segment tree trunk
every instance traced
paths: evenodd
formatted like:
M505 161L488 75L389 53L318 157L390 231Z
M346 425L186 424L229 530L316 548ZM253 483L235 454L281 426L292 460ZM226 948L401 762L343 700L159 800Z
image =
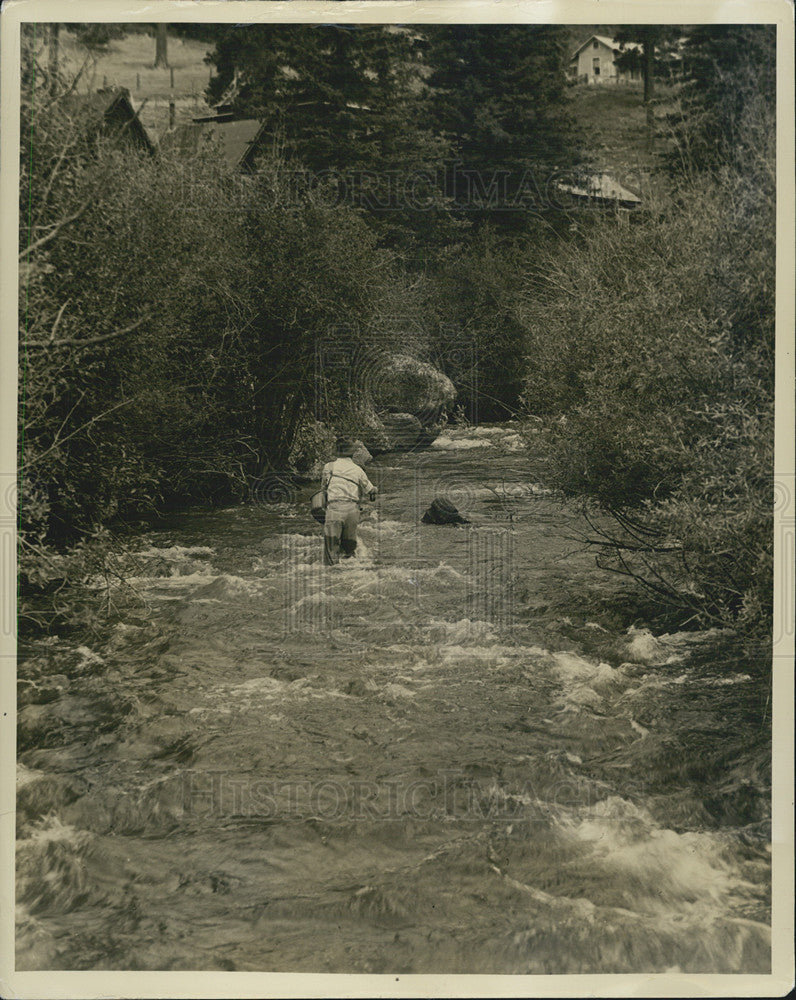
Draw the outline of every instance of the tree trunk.
M49 90L53 96L57 91L59 79L58 71L59 69L59 47L60 23L51 23L49 27L48 75L49 79Z
M156 43L155 68L168 68L168 51L167 53L168 39L167 31L168 25L164 22L159 22L156 26Z

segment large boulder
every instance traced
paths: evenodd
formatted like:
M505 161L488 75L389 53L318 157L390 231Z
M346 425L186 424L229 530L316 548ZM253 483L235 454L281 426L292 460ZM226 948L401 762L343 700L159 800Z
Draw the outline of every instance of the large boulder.
M422 427L439 422L443 413L452 407L456 396L456 390L450 379L431 365L408 356L397 355L387 358L379 370L378 377L370 385L371 406L380 416L384 413L415 415Z
M370 411L363 417L355 436L373 456L392 450L393 443L390 435L381 420L374 412Z
M403 450L427 446L438 436L447 421L447 413L453 406L457 392L449 378L429 364L408 356L396 355L385 357L375 366L367 385L365 401L370 413L358 432L371 454L378 454L386 451Z

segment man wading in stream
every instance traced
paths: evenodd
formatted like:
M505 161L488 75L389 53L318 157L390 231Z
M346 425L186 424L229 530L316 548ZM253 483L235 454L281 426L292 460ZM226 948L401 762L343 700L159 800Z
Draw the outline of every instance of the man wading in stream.
M359 503L366 497L374 502L377 492L362 468L353 461L355 446L349 439L339 438L336 443L337 458L323 467L321 487L327 491L327 502L324 526L324 560L327 565L338 564L341 553L345 559L353 556L357 546L357 526L359 522Z

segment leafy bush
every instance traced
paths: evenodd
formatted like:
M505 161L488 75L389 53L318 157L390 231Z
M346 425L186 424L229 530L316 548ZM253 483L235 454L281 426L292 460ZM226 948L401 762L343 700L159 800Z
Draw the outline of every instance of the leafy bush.
M701 623L738 622L752 630L767 629L771 610L774 308L774 191L767 172L740 174L725 170L717 178L702 178L682 187L671 201L624 225L614 219L596 219L538 264L529 278L520 312L530 336L524 400L531 413L547 416L544 452L552 481L568 494L582 496L613 520L596 515L597 542L605 565L630 574Z
M529 260L540 253L541 239L533 228L528 234L505 237L485 226L473 231L440 253L424 292L427 297L425 313L432 346L431 360L449 376L458 390L458 401L475 420L498 420L513 416L517 412L518 400L523 387L523 370L520 362L526 350L526 328L518 313L517 304Z
M346 411L347 368L316 371L317 347L344 324L365 339L391 279L389 254L375 251L371 232L351 208L326 204L319 193L284 197L286 165L273 160L264 163L256 180L223 171L213 149L189 161L163 152L156 158L136 153L111 136L99 136L95 121L77 103L59 99L34 111L22 108L32 143L23 151L21 192L20 415L20 519L24 578L35 583L50 544L73 540L105 523L149 513L167 504L234 495L244 498L268 469L283 470L307 450L293 447L314 410L317 380L331 383L339 411Z

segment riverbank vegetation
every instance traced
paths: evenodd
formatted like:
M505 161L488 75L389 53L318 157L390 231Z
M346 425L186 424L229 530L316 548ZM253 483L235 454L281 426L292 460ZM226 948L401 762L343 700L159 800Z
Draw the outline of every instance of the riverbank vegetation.
M668 153L667 194L647 201L632 219L563 206L555 195L557 171L589 168L564 78L566 32L553 27L475 27L401 31L262 25L241 30L220 26L212 53L213 95L266 122L271 140L250 176L223 170L217 150L137 152L119 135L102 135L64 82L42 76L43 49L32 36L24 49L20 202L20 563L23 595L60 587L66 575L63 547L94 536L107 547L106 526L131 523L172 506L266 496L269 477L313 465L336 427L352 430L363 416L345 361L359 350L405 351L449 374L471 419L536 418L533 449L546 478L566 495L584 498L600 532L593 540L610 566L635 577L688 620L764 631L770 618L773 382L773 44L767 28L702 28L691 37L693 80L682 88L660 144ZM497 46L501 71L462 74L461 66L494 67ZM67 565L70 580L82 576L74 559Z
M690 185L650 224L618 228L597 225L585 246L572 245L541 262L526 288L520 311L528 321L532 360L524 383L528 407L548 418L545 433L536 439L545 458L548 478L567 495L584 497L613 517L610 528L601 523L593 540L605 564L630 575L701 623L765 624L771 599L774 309L773 302L773 192L762 192L750 177L726 177Z
M678 113L669 123L674 141L670 147L671 194L629 226L600 220L536 261L519 306L529 332L529 363L525 380L525 402L532 411L549 417L541 445L550 477L566 494L582 497L612 518L595 524L593 543L604 564L639 581L665 603L680 608L686 619L703 625L732 623L755 632L769 629L772 595L774 368L775 157L773 32L753 34L751 58L746 29L696 32L689 46L696 79L683 93Z

